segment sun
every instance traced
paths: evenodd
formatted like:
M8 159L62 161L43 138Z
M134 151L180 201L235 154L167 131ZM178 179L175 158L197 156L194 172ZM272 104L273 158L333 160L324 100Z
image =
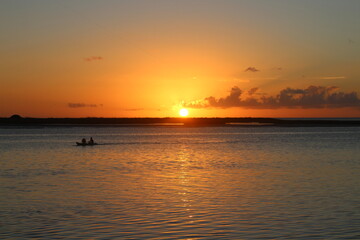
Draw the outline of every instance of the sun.
M183 108L181 110L180 108L179 114L183 117L184 117L188 116L189 112L187 109Z

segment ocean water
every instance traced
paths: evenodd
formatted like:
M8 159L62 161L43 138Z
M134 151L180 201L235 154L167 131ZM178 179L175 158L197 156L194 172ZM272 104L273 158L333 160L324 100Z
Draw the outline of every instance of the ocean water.
M0 128L0 239L191 239L360 239L360 127L276 127L261 127L76 127L16 128ZM83 137L92 138L100 145L83 147L74 145Z

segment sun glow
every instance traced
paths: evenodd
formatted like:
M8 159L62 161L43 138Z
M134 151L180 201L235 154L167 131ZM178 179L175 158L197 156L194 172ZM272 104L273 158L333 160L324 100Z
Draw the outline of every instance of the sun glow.
M188 116L189 112L187 109L183 108L179 111L179 114L183 117L184 117Z

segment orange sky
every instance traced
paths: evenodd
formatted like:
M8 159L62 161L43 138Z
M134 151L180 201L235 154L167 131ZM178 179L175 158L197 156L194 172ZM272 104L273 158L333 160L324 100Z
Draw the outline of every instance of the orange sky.
M0 27L2 34L0 66L0 117L7 117L16 114L31 117L176 117L181 106L194 106L194 103L203 102L203 107L189 108L190 117L360 117L360 80L360 32L359 1L344 1L322 0L305 2L276 0L272 1L117 1L108 0L102 1L14 1L0 2ZM238 99L231 95L231 90L234 86L242 92ZM279 97L282 91L288 88L289 99ZM275 99L273 104L261 102L261 98L270 99L271 95ZM256 106L245 103L246 99L257 101ZM214 105L206 102L210 96L215 97ZM310 91L309 86L317 86L318 90ZM253 95L248 94L250 89L257 89ZM332 89L328 91L320 93L320 89Z

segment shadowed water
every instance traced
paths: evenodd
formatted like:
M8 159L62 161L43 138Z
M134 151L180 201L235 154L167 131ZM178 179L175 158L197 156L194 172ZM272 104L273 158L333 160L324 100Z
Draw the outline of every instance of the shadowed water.
M336 128L234 127L196 128L174 127L107 127L85 127L51 128L24 128L0 129L0 238L64 238L107 239L111 238L128 239L257 239L261 238L316 239L360 239L360 128L342 127ZM75 146L75 142L92 136L99 146Z

